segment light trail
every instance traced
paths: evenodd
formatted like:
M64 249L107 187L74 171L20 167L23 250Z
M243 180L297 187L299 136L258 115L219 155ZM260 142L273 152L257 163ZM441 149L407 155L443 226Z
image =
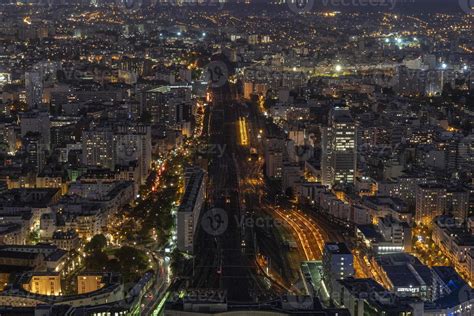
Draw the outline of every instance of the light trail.
M298 238L305 254L306 260L316 260L322 258L322 251L325 241L319 232L319 230L311 219L298 213L298 211L291 210L285 213L278 209L275 210L276 214L282 218L293 230Z
M247 146L249 145L248 132L247 125L246 121L244 117L240 117L238 121L239 123L240 141L242 146Z

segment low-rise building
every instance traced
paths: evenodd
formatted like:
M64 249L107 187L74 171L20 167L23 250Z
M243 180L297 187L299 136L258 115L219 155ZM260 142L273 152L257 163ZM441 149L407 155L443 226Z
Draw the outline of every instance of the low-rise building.
M51 242L59 248L62 249L69 251L78 249L80 245L80 238L76 231L69 229L71 230L63 231L55 231L52 236Z
M373 251L374 254L382 254L402 252L410 252L412 240L411 228L406 223L398 221L388 216L386 217L377 219L377 225L370 224L366 225L357 225L356 232L357 236L367 248Z
M352 316L379 315L412 315L421 316L423 312L423 303L420 299L414 298L405 298L399 297L393 294L372 279L363 279L348 278L341 280L336 283L336 290L333 295L333 301L336 306L342 308L347 308Z
M77 292L78 294L82 294L91 292L96 291L104 287L106 283L103 279L104 275L100 273L89 273L87 274L82 274L77 276Z
M17 244L21 245L25 244L27 237L27 232L24 227L19 224L13 223L7 223L5 224L0 224L0 245Z
M424 300L431 300L433 293L433 280L430 268L424 265L415 257L406 253L395 253L393 254L386 254L377 256L372 259L372 266L382 281L385 288L401 297L417 297Z
M43 295L61 295L62 293L60 278L59 273L39 273L37 272L33 273L23 274L19 282L22 286L24 290L33 293Z
M474 250L474 236L466 229L461 221L454 216L444 215L436 218L433 223L432 239L441 250L450 260L459 271L463 271L466 276L471 274L469 263L469 253Z
M64 250L58 249L55 245L47 244L40 244L33 245L8 245L0 246L0 266L20 267L23 269L33 269L37 271L44 271L49 270L54 271L59 269L64 261L67 254Z
M453 293L458 292L462 289L467 287L468 285L458 274L453 267L447 266L434 266L431 268L433 277L433 301L447 296Z
M369 209L371 217L375 223L377 218L389 216L396 220L410 224L412 223L412 214L409 209L406 203L400 198L387 196L378 195L376 196L364 196L361 202L363 206Z

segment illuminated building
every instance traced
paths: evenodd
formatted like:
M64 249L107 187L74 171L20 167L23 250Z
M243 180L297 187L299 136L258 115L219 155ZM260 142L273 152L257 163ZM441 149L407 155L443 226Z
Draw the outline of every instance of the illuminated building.
M17 223L0 223L0 244L17 244L24 245L27 237L27 229L21 225Z
M245 99L251 99L251 97L253 93L253 82L244 82L244 91L243 95Z
M415 219L416 223L422 223L427 225L431 223L434 218L438 216L443 214L446 210L446 202L447 192L445 187L441 185L435 184L421 184L417 187L416 194L416 206Z
M61 189L61 194L66 194L68 187L68 182L67 178L63 175L61 171L52 170L45 168L41 173L36 176L36 188L57 188Z
M469 192L462 188L448 188L446 193L447 205L447 213L452 215L459 219L463 220L467 219L469 210Z
M54 245L46 244L38 244L36 245L4 245L0 246L0 265L15 266L33 269L37 271L43 271L47 268L55 271L60 266L62 261L65 257L66 252L58 248Z
M266 142L265 149L265 172L266 176L273 178L279 178L282 176L283 160L284 140L277 138L268 138Z
M138 167L140 171L140 179L139 183L145 184L147 178L151 167L151 155L152 150L151 145L151 128L149 125L135 124L121 124L116 126L114 134L114 142L115 150L114 148L115 163L119 165L127 165L134 161L138 161Z
M335 305L342 308L347 308L352 316L377 315L404 315L406 316L419 315L416 313L423 309L423 302L416 298L399 297L394 295L374 280L369 278L358 279L352 278L340 280L336 283L337 291L333 300Z
M32 274L27 274L23 276L24 280L22 281L23 287L26 291L31 292L36 294L47 295L54 295L56 296L61 294L61 286L60 277L59 273L36 273Z
M341 183L353 183L356 163L356 153L355 149L356 127L348 109L338 108L334 108L331 113L328 126L322 130L322 154L321 158L322 178L322 183L331 186Z
M61 290L59 273L39 272L26 272L14 281L10 289L0 294L0 305L10 309L18 307L29 308L40 310L42 315L50 315L52 307L59 305L65 307L58 313L52 314L64 315L68 314L71 309L80 308L80 312L76 310L70 314L76 315L82 313L87 306L92 306L96 307L101 305L108 304L119 305L119 302L123 302L124 296L124 287L121 283L121 278L119 274L104 272L106 273L95 273L82 276L78 275L78 294L70 295L64 295ZM92 312L87 315L100 315L108 313L98 313ZM42 307L47 306L46 311ZM126 315L123 312L119 315ZM110 313L110 305L108 311Z
M82 137L82 163L87 166L100 166L104 168L113 169L115 166L115 162L113 152L113 134L111 130L107 128L95 128L95 129L83 132Z
M185 120L191 111L191 85L168 85L149 90L142 94L142 109L145 110L151 114L151 122L154 124L162 124L167 127L175 127L181 120Z
M41 134L36 132L28 132L23 138L23 146L25 151L27 155L27 163L33 167L34 167L36 171L40 172L43 168L45 164L46 157L45 153L46 149L41 142Z
M373 252L377 254L383 254L403 252L410 252L411 250L412 237L411 230L407 223L398 221L390 216L377 218L377 225L358 225L356 232L358 236L368 248L372 249Z
M381 278L384 286L389 290L398 296L411 297L417 297L424 300L429 300L432 298L433 288L433 280L431 271L429 267L424 265L415 257L406 253L396 253L392 254L386 254L377 256L372 262L372 266L377 275Z
M462 168L472 168L473 165L474 167L474 135L471 134L466 137L463 138L459 144L458 150L459 158L459 166Z
M78 294L82 294L95 291L101 289L106 284L102 281L103 275L99 273L95 274L91 274L81 275L77 276L77 290Z
M401 199L406 202L410 206L415 206L416 198L416 190L419 184L424 184L428 182L428 177L421 175L412 175L408 174L394 179L388 179L384 181L377 181L378 193L380 195L384 195L393 197L397 197Z
M17 135L15 131L15 124L11 122L0 122L0 142L1 146L0 151L1 152L11 155L15 153L17 149Z
M58 248L70 251L78 249L80 245L80 240L78 234L73 230L69 230L67 231L57 231L53 233L52 238L52 243L59 247Z
M118 166L128 166L132 163L137 162L139 179L134 179L140 184L144 184L151 167L151 129L149 125L120 123L113 126L102 126L93 128L83 132L82 141L82 148L83 152L82 161L85 166L99 166L113 171Z
M335 281L339 280L344 279L348 277L352 277L354 274L354 259L352 254L348 248L345 243L326 243L324 247L322 263L323 267L323 280L328 291L330 295L333 293Z

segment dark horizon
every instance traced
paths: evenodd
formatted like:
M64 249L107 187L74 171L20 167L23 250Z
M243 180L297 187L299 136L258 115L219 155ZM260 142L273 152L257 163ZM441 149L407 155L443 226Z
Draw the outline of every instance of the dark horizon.
M408 14L411 13L419 14L430 13L466 13L464 8L468 8L469 0L450 1L442 0L381 0L377 1L373 0L305 0L299 3L309 4L312 8L311 11L326 10L332 10L346 12L396 12ZM247 2L243 0L231 0L225 2L225 7L221 9L243 10L249 5L263 11L266 9L277 9L285 6L284 2L280 3L268 0L254 0ZM69 5L89 3L89 1L75 0L40 0L26 1L19 1L17 2L30 3L41 3L47 6L53 3L58 4L63 4L65 3ZM121 5L125 2L129 6L133 3L137 3L144 4L149 2L140 0L107 0L97 2ZM11 4L18 1L0 0L0 4ZM202 7L197 7L200 9L207 9ZM150 4L154 1L149 1ZM172 0L170 2L177 1Z

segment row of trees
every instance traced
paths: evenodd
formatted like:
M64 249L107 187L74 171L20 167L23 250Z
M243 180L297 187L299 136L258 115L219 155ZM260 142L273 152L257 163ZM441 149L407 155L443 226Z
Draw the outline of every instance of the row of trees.
M137 280L148 268L148 258L145 252L133 247L126 246L107 252L107 240L105 236L101 234L94 236L86 245L84 250L86 255L85 260L86 269L93 271L105 271L120 272L125 283Z

